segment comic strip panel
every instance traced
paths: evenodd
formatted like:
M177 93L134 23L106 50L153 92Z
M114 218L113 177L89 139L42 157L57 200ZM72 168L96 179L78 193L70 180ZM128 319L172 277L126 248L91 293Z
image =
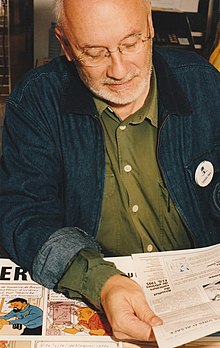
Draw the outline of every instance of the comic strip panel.
M80 301L76 300L70 300L64 297L63 295L54 293L53 291L48 291L47 316L47 326L46 335L53 336L75 335L80 336L88 335L95 336L111 336L112 334L111 328L105 316L97 312L93 309L89 307L84 303Z
M27 335L34 335L34 336L42 334L43 316L43 309L44 289L40 286L36 284L32 284L16 284L16 286L13 284L4 284L0 286L0 335L14 336Z

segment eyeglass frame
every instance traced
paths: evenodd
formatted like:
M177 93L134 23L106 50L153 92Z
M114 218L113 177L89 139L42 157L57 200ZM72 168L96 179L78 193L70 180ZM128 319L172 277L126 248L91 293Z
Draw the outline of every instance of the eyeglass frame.
M75 62L79 62L85 66L97 67L105 63L105 58L109 58L110 57L112 53L114 53L118 51L123 55L131 55L140 53L143 48L148 40L152 39L152 35L146 36L142 33L138 33L134 34L131 34L130 37L133 36L137 36L138 37L142 40L143 44L137 52L128 53L124 53L123 51L123 47L120 47L123 45L123 41L129 38L129 36L123 40L122 41L115 50L111 50L108 48L103 46L85 47L83 49L79 56L75 57L73 57L72 61ZM94 49L92 48L97 49L95 48L103 49L103 52L105 52L103 56L103 61L102 61L95 65L85 64L83 60L83 55L84 55L86 50L89 49Z
M81 56L76 57L74 54L72 46L66 36L64 32L62 24L58 22L55 27L55 33L57 38L60 42L64 51L65 55L66 55L68 60L70 60L74 63L77 62L81 63L81 64L89 67L89 65L85 65L83 62L82 56L84 53L84 49L88 48L86 47L82 49ZM151 11L147 14L148 34L149 32L148 36L144 36L144 44L142 47L144 48L146 42L150 40L153 40L154 36L154 30L151 22L153 17L149 18L149 14ZM119 51L122 55L123 53L120 49L120 44L119 44L116 50L112 51L108 49L109 48L103 46L104 49L106 49L108 53L109 53L107 57L110 57L112 53ZM129 55L138 54L143 49L141 48L138 52L132 53ZM142 33L138 33L135 35L145 35ZM103 63L96 65L93 67L101 65ZM122 41L126 39L125 37ZM93 46L96 47L100 47L98 46Z
M74 54L72 46L66 36L61 25L57 23L56 27L59 31L59 33L56 33L57 38L59 39L64 49L64 51L66 50L70 58L72 58L72 62L76 63L78 62L85 66L91 67L95 67L99 66L103 64L103 62L97 65L87 65L83 63L83 59L82 55L84 54L84 50L88 48L93 48L92 46L90 47L85 47L83 48L81 54L80 52L80 56L76 57ZM142 33L136 33L129 35L125 38L120 41L123 41L130 36L135 35L144 37L143 41L144 45L140 48L140 50L136 52L132 52L131 54L123 54L126 55L130 55L137 54L141 52L142 48L144 48L146 42L153 39L154 35L152 35L151 30L151 25L149 19L147 15L147 20L149 36L146 36ZM111 54L118 51L122 54L124 53L120 50L120 47L121 43L120 43L117 48L116 50L110 50L106 47L98 46L94 46L94 48L104 48L108 54L106 57L108 58L112 55Z

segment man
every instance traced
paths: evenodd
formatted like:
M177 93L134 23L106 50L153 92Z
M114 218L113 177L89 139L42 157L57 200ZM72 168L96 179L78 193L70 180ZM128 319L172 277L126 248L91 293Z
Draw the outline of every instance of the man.
M41 335L42 329L43 311L38 307L28 304L26 299L20 298L15 298L9 301L10 304L10 308L14 308L10 312L5 315L0 316L0 323L3 323L3 325L13 325L13 327L21 329L23 324L25 327L23 333L20 335Z
M133 253L198 247L219 242L220 200L220 158L219 154L220 116L220 78L217 70L196 54L162 49L152 52L153 28L150 3L143 0L57 0L57 24L56 34L62 45L66 57L57 58L50 63L29 73L13 92L8 101L3 138L3 153L1 175L1 240L13 260L29 270L33 279L47 287L63 293L69 297L82 299L105 311L115 337L121 339L153 340L152 327L163 323L150 309L139 286L102 257L126 255Z

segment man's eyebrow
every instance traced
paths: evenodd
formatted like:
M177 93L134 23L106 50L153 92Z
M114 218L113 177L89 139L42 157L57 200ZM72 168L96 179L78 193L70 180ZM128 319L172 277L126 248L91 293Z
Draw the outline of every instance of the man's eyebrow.
M141 31L137 30L134 30L134 31L127 35L121 40L120 41L120 42L134 35L141 34Z
M99 45L97 45L88 44L81 46L77 45L77 49L78 48L82 50L88 48L108 48L107 46ZM138 34L142 32L139 31L134 31L128 34L119 41L118 45L123 41L132 36Z

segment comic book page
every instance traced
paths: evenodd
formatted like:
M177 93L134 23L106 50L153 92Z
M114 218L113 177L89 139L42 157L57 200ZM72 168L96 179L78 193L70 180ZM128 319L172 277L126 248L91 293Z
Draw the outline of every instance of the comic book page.
M0 259L0 348L86 348L117 348L121 346L121 343L115 342L112 337L112 332L109 324L103 313L99 313L81 301L68 299L62 295L47 289L36 283L31 279L29 274L8 259Z
M0 332L1 336L14 336L37 335L42 335L43 315L44 302L46 289L32 281L28 273L8 260L4 259L1 259L0 288Z

